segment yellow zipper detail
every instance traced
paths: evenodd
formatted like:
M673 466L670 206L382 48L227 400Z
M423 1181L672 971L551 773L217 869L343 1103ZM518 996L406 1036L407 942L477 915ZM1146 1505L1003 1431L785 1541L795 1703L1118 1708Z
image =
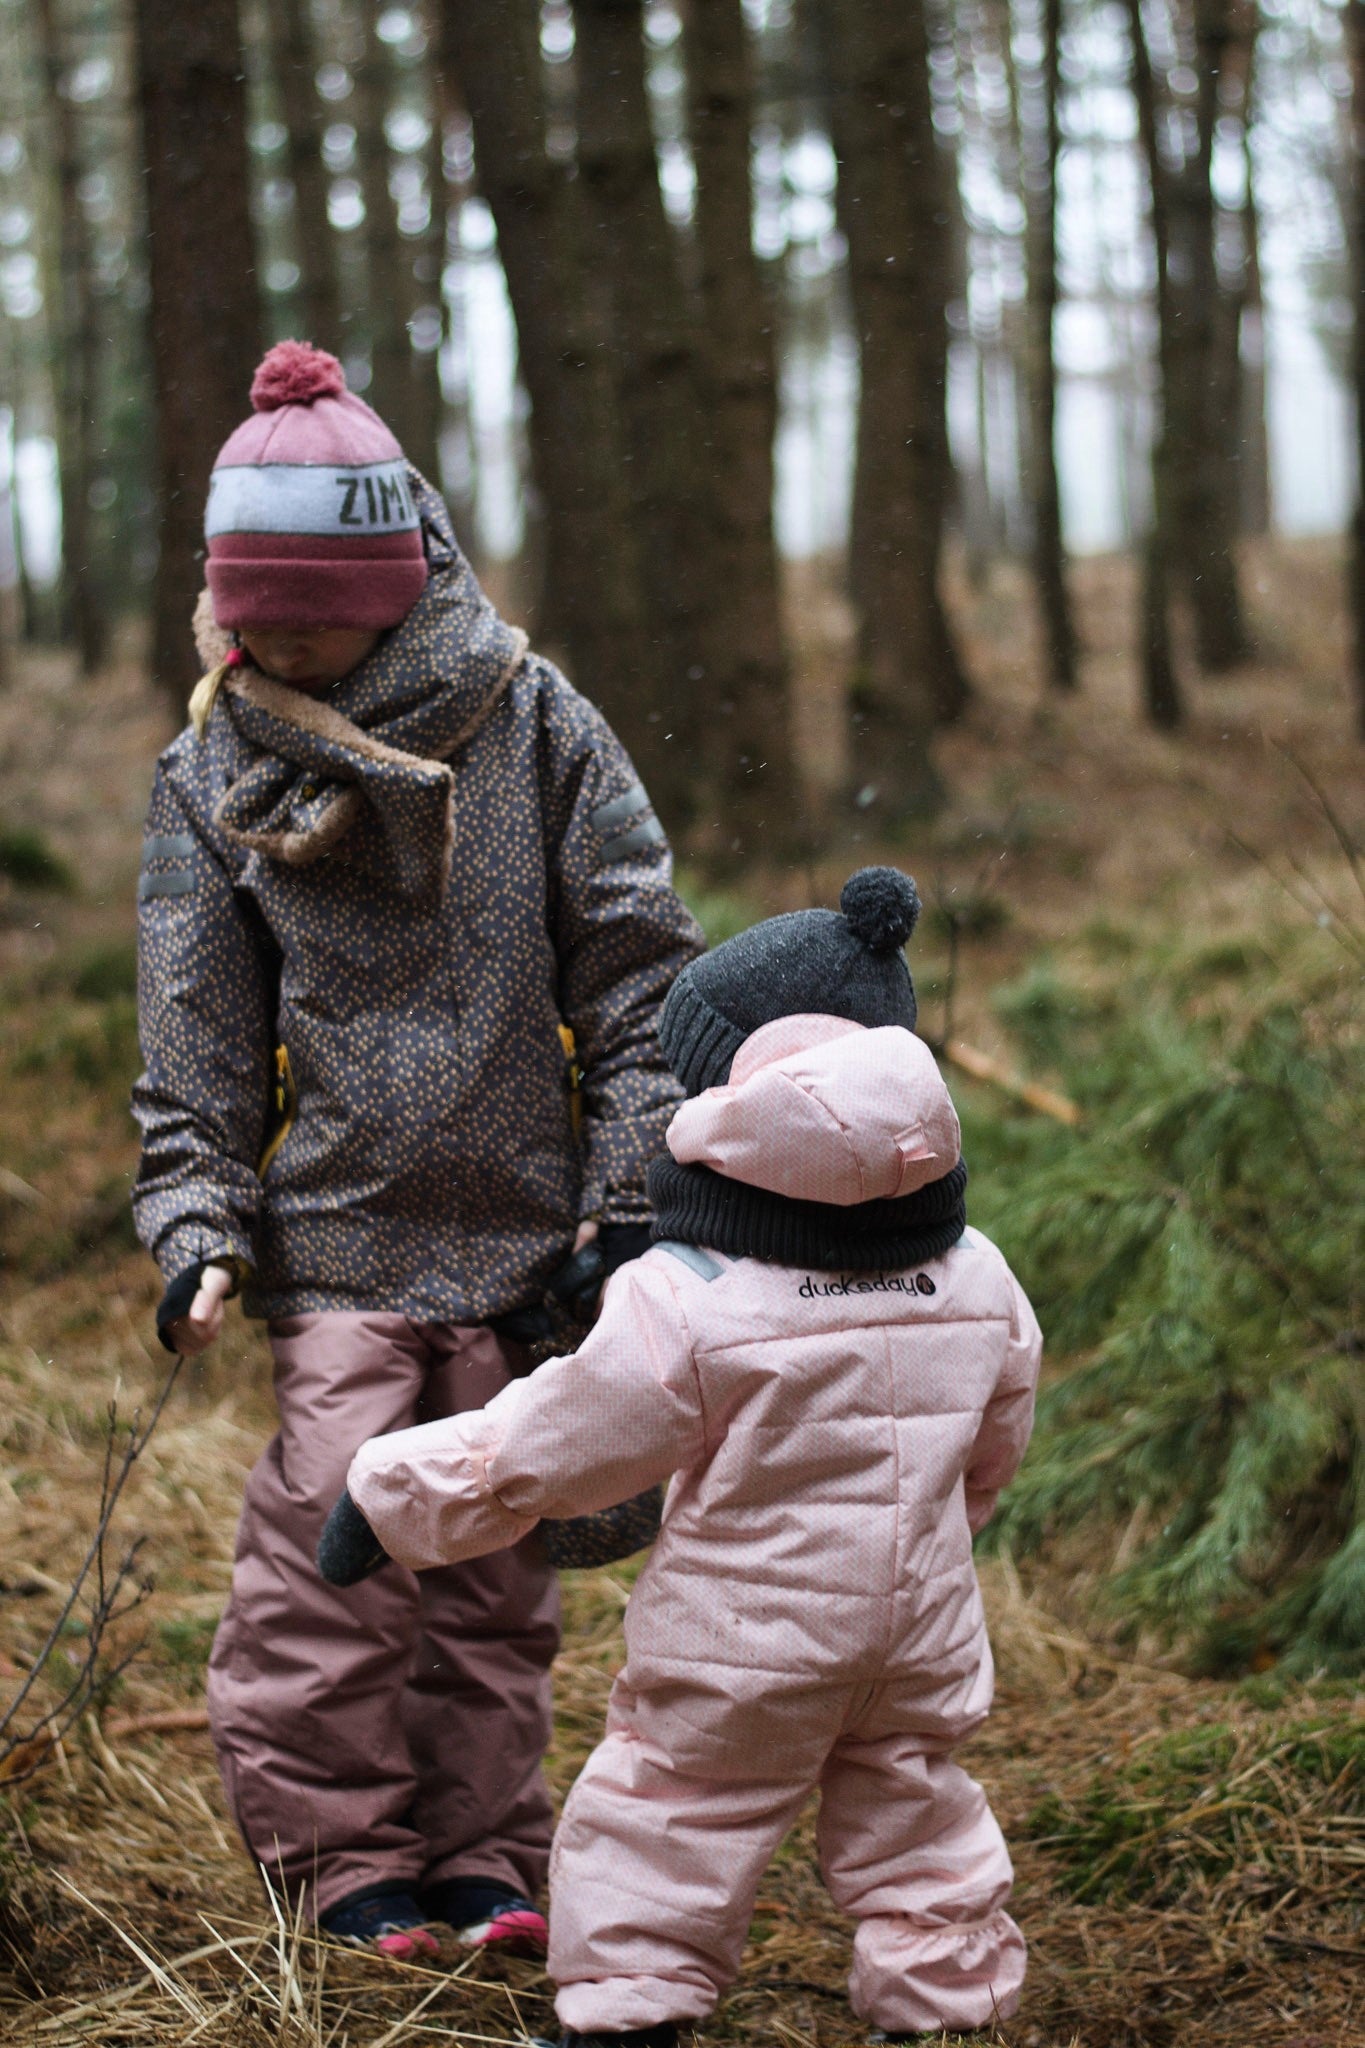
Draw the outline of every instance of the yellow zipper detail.
M262 1179L292 1128L297 1112L297 1095L287 1048L282 1042L275 1051L275 1075L271 1091L271 1113L277 1120L258 1163L258 1177Z
M580 1134L582 1115L582 1089L583 1071L577 1059L575 1038L571 1028L562 1022L557 1027L566 1062L567 1074L567 1084L570 1094L571 1127L576 1140Z

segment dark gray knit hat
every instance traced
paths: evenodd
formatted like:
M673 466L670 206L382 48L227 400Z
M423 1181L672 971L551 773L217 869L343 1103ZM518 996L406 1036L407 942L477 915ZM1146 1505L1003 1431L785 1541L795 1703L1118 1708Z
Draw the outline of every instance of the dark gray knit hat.
M893 1025L914 1029L917 1013L913 984L902 950L918 919L921 904L913 879L890 867L869 867L856 872L842 888L839 911L813 909L772 917L729 940L687 966L674 983L659 1015L659 1039L670 1066L690 1096L727 1081L735 1053L753 1031L783 1016L806 1013L840 1016L870 1028Z

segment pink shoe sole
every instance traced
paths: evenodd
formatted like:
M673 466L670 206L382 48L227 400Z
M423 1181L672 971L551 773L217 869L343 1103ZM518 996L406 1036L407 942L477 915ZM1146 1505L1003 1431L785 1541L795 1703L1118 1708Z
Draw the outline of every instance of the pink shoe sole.
M395 1930L379 1935L367 1944L374 1952L398 1961L410 1961L423 1956L433 1956L439 1954L439 1942L426 1928L418 1927L404 1930Z
M487 1920L459 1930L459 1940L465 1945L478 1948L493 1949L509 1954L541 1958L547 1953L548 1929L544 1916L533 1908L513 1908L501 1910Z

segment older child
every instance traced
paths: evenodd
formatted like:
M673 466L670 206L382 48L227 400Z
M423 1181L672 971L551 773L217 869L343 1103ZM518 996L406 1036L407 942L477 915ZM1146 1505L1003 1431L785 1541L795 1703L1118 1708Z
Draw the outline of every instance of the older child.
M1016 2009L1025 1945L1006 1909L1011 1862L984 1795L951 1755L988 1712L993 1672L970 1548L1028 1441L1041 1339L1030 1307L996 1247L965 1225L958 1121L930 1052L913 1034L916 1005L902 950L919 906L909 878L874 868L848 882L840 913L800 912L759 925L683 971L663 1007L660 1041L688 1096L648 1177L661 1243L613 1279L588 1342L473 1414L377 1438L358 1452L322 1560L350 1530L420 1570L520 1539L544 1516L607 1503L673 1473L662 1533L627 1609L625 1666L612 1691L605 1736L570 1794L552 1858L550 1963L565 2042L672 2048L678 2024L704 2018L736 1971L762 1870L813 1787L820 1789L819 1855L833 1899L855 1919L853 2010L889 2034L977 2027Z
M157 1323L175 1349L199 1351L221 1328L223 1298L241 1281L249 1312L268 1318L281 1430L249 1479L229 1602L209 1665L208 1702L226 1790L248 1848L276 1884L307 1888L328 1930L399 1956L435 1946L423 1923L443 1919L474 1940L544 1944L534 1898L547 1866L551 1813L541 1773L558 1625L554 1579L537 1542L417 1578L394 1570L350 1600L321 1585L311 1562L322 1522L358 1443L374 1433L484 1404L527 1359L505 1337L577 1248L597 1232L608 1266L646 1243L644 1171L680 1093L656 1046L655 1009L700 937L673 890L666 840L628 759L598 713L491 608L458 550L445 509L330 356L290 342L269 352L252 384L253 415L223 447L209 491L207 593L196 625L211 675L195 694L195 723L159 761L140 877L142 1075L134 1099L145 1142L134 1198L138 1227L168 1283ZM582 1078L577 1132L560 1026L571 1028Z

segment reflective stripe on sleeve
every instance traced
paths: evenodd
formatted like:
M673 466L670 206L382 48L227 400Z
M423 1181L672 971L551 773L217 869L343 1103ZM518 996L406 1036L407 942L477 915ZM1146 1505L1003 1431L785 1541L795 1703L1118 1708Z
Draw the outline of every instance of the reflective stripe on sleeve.
M602 849L602 860L609 862L663 841L665 837L664 829L656 818L651 817L629 831L609 841Z
M144 864L159 859L187 858L193 854L196 842L193 835L187 833L150 835L143 841L142 856Z
M140 876L137 893L139 902L156 898L181 895L193 891L197 885L197 879L192 871L178 870L164 873L153 873L145 872Z
M644 786L637 782L618 797L603 804L591 813L591 823L594 829L603 832L608 832L639 812L650 807L650 800Z

